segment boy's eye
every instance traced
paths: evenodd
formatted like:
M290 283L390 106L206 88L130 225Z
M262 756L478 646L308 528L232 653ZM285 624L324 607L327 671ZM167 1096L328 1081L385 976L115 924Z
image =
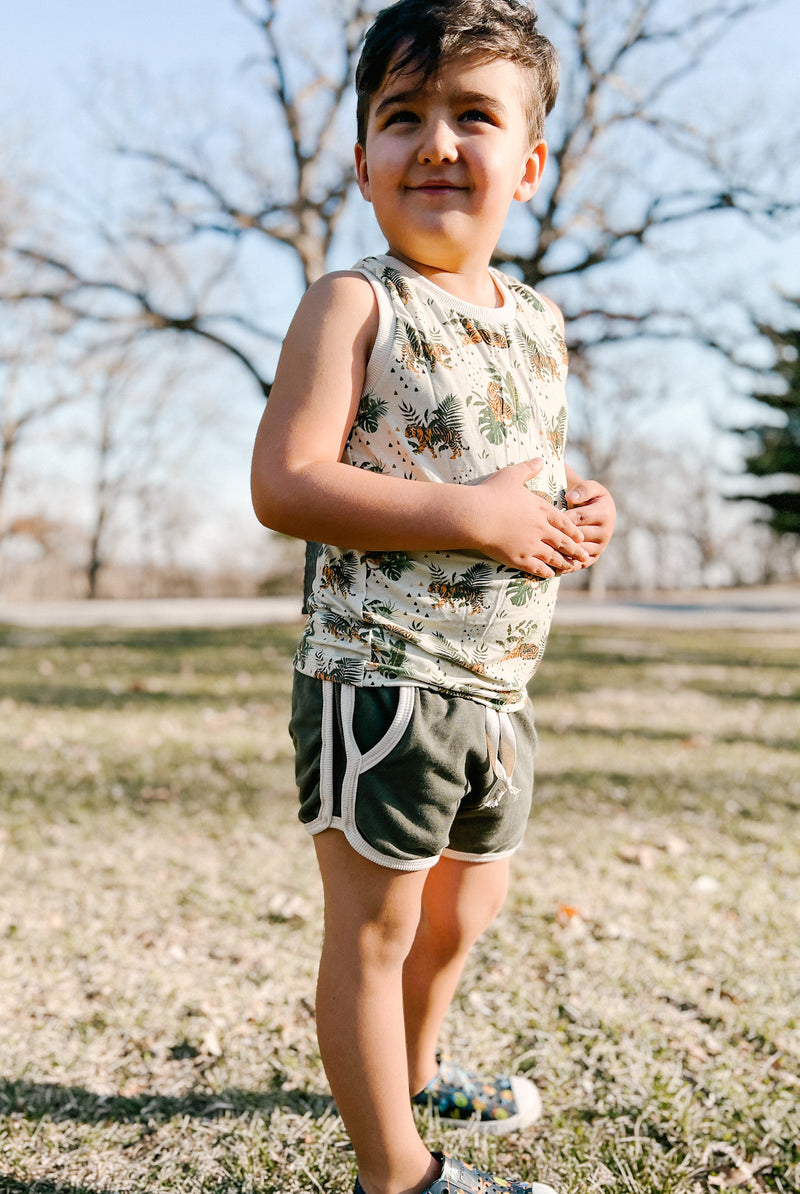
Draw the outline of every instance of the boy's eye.
M461 119L466 121L475 122L493 123L492 119L487 112L479 109L470 109L463 113Z
M416 122L418 118L415 113L411 112L410 110L398 109L388 115L384 123L386 128L393 124L412 122Z

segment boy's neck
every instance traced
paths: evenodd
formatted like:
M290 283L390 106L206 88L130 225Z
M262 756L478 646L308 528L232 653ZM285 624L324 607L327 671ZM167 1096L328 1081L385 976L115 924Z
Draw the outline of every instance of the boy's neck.
M395 250L390 246L389 251L391 255L454 297L475 306L490 308L501 308L504 304L504 298L496 285L487 265L469 267L458 271L451 271L414 260Z

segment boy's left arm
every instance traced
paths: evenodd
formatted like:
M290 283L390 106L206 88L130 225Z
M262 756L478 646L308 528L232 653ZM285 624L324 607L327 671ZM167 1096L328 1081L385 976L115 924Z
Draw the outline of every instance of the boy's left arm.
M591 557L585 567L591 566L599 557L612 537L616 518L615 504L608 490L597 481L583 479L571 468L567 465L566 470L568 488L566 494L567 506L573 520L584 534L583 546Z

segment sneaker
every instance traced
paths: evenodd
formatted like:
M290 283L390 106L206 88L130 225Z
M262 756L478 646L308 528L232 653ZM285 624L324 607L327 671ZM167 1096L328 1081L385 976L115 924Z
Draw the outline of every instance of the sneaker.
M480 1078L472 1072L439 1057L439 1069L424 1089L412 1098L412 1104L428 1107L445 1125L457 1127L475 1126L480 1133L500 1135L527 1127L541 1116L542 1106L538 1091L530 1080L519 1076L508 1077L500 1076L488 1080Z
M438 1153L432 1154L442 1165L441 1175L423 1194L556 1194L554 1188L547 1184L538 1182L528 1183L495 1178L451 1157ZM357 1177L353 1194L365 1194Z

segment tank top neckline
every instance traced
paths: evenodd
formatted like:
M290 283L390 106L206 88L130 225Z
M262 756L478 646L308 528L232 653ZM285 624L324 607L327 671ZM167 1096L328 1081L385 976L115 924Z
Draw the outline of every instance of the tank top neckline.
M421 289L429 291L431 295L442 306L486 324L504 325L515 318L517 306L516 299L508 286L503 274L490 266L489 273L503 300L502 307L487 307L474 304L459 298L436 284L403 262L386 253L375 255L375 259L410 278Z

